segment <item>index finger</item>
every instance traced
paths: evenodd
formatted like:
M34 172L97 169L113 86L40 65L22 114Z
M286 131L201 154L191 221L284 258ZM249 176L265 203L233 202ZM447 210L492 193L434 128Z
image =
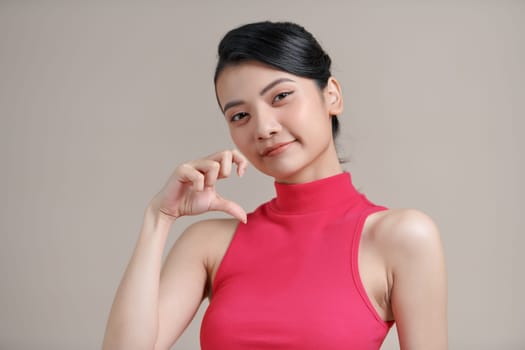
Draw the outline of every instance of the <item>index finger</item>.
M239 151L236 149L234 149L230 152L232 152L232 162L236 164L237 166L237 173L241 178L244 174L248 165L248 162L244 155Z
M217 161L217 162L222 163L225 158L225 153L230 153L228 154L232 156L226 157L231 159L231 164L236 164L237 168L237 173L241 178L245 172L248 165L248 161L242 153L236 149L231 150L223 151L210 155L206 158Z

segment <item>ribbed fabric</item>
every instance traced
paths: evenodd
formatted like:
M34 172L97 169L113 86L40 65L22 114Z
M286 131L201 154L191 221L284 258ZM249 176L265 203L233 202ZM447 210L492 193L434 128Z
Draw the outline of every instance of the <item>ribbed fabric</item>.
M297 184L287 184L275 183L277 196L248 215L247 225L240 223L218 270L212 289L212 297L201 326L201 349L206 350L242 350L285 349L289 350L334 349L378 350L393 322L384 322L375 310L367 296L359 276L357 262L359 242L364 221L368 214L388 208L372 203L354 188L350 173L345 172L337 175L307 183Z

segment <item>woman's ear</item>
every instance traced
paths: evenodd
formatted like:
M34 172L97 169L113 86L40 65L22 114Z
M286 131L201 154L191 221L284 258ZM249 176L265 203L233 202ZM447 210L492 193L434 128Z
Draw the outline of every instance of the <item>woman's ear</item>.
M324 90L324 96L328 113L330 116L335 115L340 115L343 110L343 102L342 91L339 83L334 77L330 77Z

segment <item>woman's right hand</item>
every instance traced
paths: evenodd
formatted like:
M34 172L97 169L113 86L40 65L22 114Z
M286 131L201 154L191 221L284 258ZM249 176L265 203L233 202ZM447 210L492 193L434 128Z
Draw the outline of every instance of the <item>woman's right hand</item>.
M230 177L233 163L237 165L237 175L243 176L248 163L245 157L237 150L226 150L204 158L181 164L176 169L160 192L155 196L152 202L160 212L173 219L186 215L197 215L209 211L222 211L233 216L242 222L246 222L246 213L239 205L220 196L215 189L215 184L218 179Z

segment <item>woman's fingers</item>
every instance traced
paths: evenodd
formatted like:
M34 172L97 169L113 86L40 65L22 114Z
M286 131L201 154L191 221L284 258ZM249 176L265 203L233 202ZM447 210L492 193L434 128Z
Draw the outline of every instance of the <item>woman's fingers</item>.
M236 203L223 198L217 194L216 199L212 202L210 206L210 210L222 211L236 218L243 223L247 223L247 215L243 208Z
M224 151L226 152L221 152L220 165L220 172L219 174L220 178L225 178L229 177L231 173L232 163L232 153L229 151Z
M244 174L248 165L248 161L247 160L241 152L235 149L231 151L232 155L232 160L237 166L237 172L238 176L242 177Z
M245 172L248 164L247 160L242 153L235 149L231 150L227 150L213 154L205 158L214 160L220 163L220 167L219 178L225 178L230 176L233 163L237 166L237 175L242 176Z
M225 212L246 223L246 212L237 204L219 196L215 190L215 185L218 179L224 178L230 176L234 163L237 167L237 172L241 177L247 166L248 162L240 152L235 150L216 153L204 158L195 160L179 165L162 190L158 195L163 206L176 217L183 215L196 215L211 210L217 210Z
M200 172L204 175L204 187L212 187L214 186L219 175L221 164L216 161L208 159L201 159L191 162L191 163L196 170Z
M205 178L203 173L197 170L193 165L188 163L184 163L179 166L176 171L176 176L178 180L183 183L191 182L192 186L195 191L202 191L204 188L204 182Z
M237 175L242 176L246 169L248 162L244 156L239 151L234 149L235 150L228 150L216 153L205 158L192 161L181 165L178 170L178 179L182 182L191 182L194 190L198 191L202 191L207 187L213 187L218 179L229 177L231 175L232 165L234 163L237 167Z

